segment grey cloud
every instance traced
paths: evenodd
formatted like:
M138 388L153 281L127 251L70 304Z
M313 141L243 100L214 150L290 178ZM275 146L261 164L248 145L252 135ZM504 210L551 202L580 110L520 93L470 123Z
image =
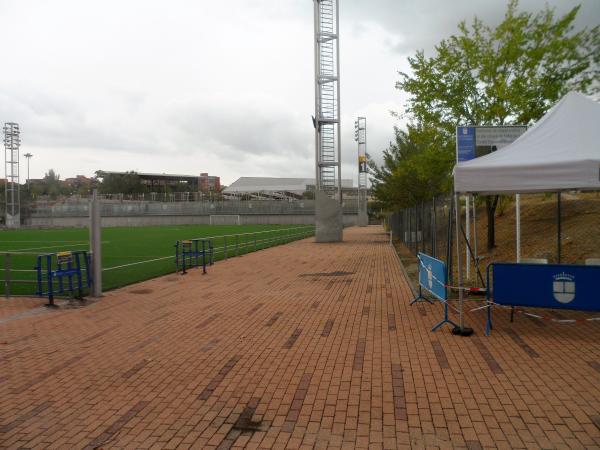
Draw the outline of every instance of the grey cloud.
M112 125L89 119L90 107L85 105L85 101L81 102L75 101L68 96L52 95L38 89L4 85L0 87L0 116L6 121L15 121L21 125L23 136L23 145L29 145L70 149L79 148L135 152L144 152L156 147L155 141L140 134L131 133L120 129L117 121ZM127 122L126 117L132 119L125 113L128 108L120 103L115 109L123 116L123 126ZM128 102L139 102L139 96L133 95Z
M235 102L225 99L215 102L201 102L180 107L171 113L169 118L171 126L179 129L180 141L185 144L211 147L218 150L219 157L246 158L250 156L275 155L281 157L307 156L307 147L313 143L306 131L309 120L298 117L290 113L288 108L273 102L269 104L259 101L250 102L246 101Z
M370 0L369 2L355 1L346 3L341 11L355 20L373 21L379 23L391 33L403 37L399 43L392 46L395 51L402 54L412 53L423 48L428 53L442 39L456 32L458 23L463 20L469 22L476 16L486 23L495 24L502 20L506 7L507 1L473 0L455 0L451 2L444 0ZM546 3L555 8L558 14L563 14L580 3L582 7L576 21L576 28L595 26L600 23L600 2L596 0L520 0L520 10L537 11L543 9Z

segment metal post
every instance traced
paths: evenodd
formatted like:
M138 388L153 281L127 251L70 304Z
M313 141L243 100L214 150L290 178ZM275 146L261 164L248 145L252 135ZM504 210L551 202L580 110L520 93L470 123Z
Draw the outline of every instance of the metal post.
M418 204L415 204L414 208L415 214L415 228L416 232L415 237L415 254L418 254L420 250L419 247L419 231L420 227L419 214Z
M202 242L202 258L203 274L206 274L206 240L203 239Z
M10 253L6 253L5 256L5 262L4 266L5 278L4 282L5 292L5 296L7 299L10 297L11 279L11 257Z
M461 224L460 220L460 210L459 195L455 193L455 210L456 232L457 265L458 286L459 290L459 318L460 316L459 324L461 331L464 327L463 297L462 284L463 280L462 277L461 254L461 237L460 228Z
M48 294L48 303L44 306L51 307L56 307L54 300L53 282L52 261L52 256L47 254L45 258L46 260L46 272L47 276Z
M516 255L516 260L518 264L521 260L521 221L520 198L520 194L517 193L515 197L516 197Z
M435 259L437 256L437 225L436 206L435 197L433 197L432 200L431 224L431 239L432 251L432 255Z
M477 246L477 223L476 206L475 197L473 197L472 207L473 209L473 242L474 258L474 262L477 267L479 260Z
M465 259L466 275L466 279L470 281L470 264L471 264L469 251L468 246L470 243L470 196L466 194L465 199L465 203L466 209L465 207L466 221L465 225L466 231L466 237L465 250L466 254Z
M101 220L100 201L98 195L97 189L93 190L90 212L90 250L92 254L92 278L93 282L92 287L92 297L102 297L102 260L101 237Z
M558 264L561 264L561 192L558 192L557 195L557 252Z

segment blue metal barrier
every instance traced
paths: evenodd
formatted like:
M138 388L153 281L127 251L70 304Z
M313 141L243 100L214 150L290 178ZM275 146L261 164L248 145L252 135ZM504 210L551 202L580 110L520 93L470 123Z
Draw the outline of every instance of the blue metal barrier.
M565 309L584 311L600 311L600 266L549 264L493 263L487 266L487 285L492 287L487 296L488 306L491 306L491 297L495 304L511 306L522 306L540 308ZM492 326L491 307L488 307L486 334L490 333ZM492 282L490 286L490 277Z
M447 268L444 262L423 253L418 253L419 269L419 295L409 304L411 305L419 301L427 301L431 303L430 300L423 296L422 289L426 290L444 304L444 316L443 320L433 327L431 331L435 331L443 325L447 323L455 327L459 326L449 319L447 287Z
M55 307L54 296L68 294L72 297L82 300L84 295L84 288L90 288L92 284L90 254L86 251L66 252L56 253L41 255L37 256L37 264L34 268L37 272L37 286L36 295L41 296L48 295L48 303L44 306ZM77 284L76 288L74 285L74 277ZM67 285L65 289L65 278Z
M181 273L186 274L188 268L203 266L203 274L206 274L206 266L214 264L214 248L212 240L208 239L193 239L191 240L187 240L177 241L175 245L175 257L176 271L179 272L181 266Z

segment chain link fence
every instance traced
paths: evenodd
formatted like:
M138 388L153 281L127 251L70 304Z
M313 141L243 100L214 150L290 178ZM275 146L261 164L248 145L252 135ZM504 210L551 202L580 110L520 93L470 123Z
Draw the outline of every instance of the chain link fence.
M558 264L560 244L560 262L567 264L586 264L600 257L600 192L566 192L561 194L561 228L559 245L557 193L521 195L521 233L520 260L535 259ZM500 196L495 213L495 246L488 250L486 206L484 197L471 198L469 222L467 226L465 197L460 198L461 236L461 256L464 280L468 283L482 285L487 264L493 262L513 262L517 260L516 230L517 218L514 196ZM396 242L401 244L397 250L407 258L422 252L444 261L448 267L450 284L456 279L456 233L452 195L445 195L393 213L388 218L388 226ZM478 275L475 256L479 262L478 266L482 276ZM465 243L469 236L470 249Z

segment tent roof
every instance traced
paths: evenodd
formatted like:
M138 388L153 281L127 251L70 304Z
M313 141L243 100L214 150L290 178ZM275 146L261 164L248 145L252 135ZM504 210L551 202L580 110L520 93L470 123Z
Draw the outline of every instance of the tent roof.
M511 193L544 192L578 189L600 189L600 104L579 93L571 92L564 97L542 118L531 128L511 144L491 154L469 161L458 163L454 170L455 191L463 193Z

